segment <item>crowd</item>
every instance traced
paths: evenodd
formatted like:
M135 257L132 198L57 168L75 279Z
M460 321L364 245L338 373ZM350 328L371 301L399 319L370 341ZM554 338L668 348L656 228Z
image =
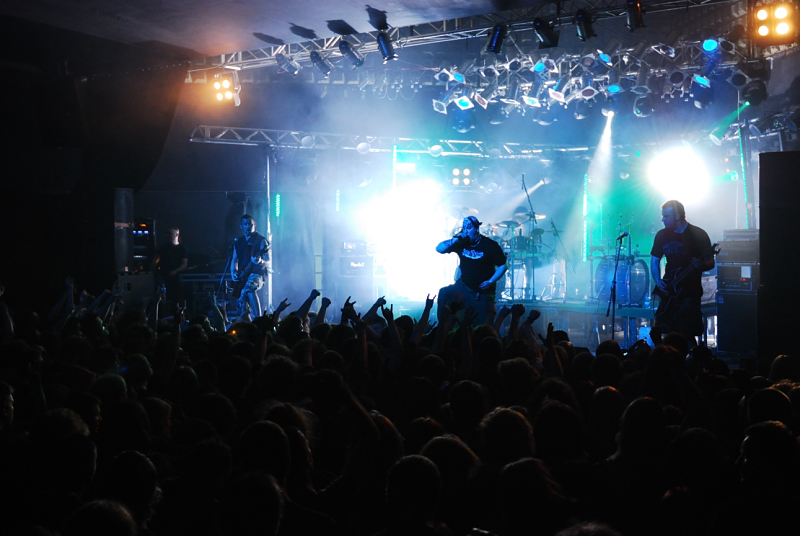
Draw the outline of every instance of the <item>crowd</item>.
M729 368L702 345L692 348L681 335L653 332L654 349L641 341L625 351L610 339L591 350L574 348L566 333L541 324L538 312L515 303L480 326L454 295L436 324L429 316L435 300L430 296L419 319L396 315L383 298L361 315L349 300L332 314L330 301L314 290L297 310L284 315L290 304L282 302L275 313L227 325L219 308L187 319L180 307L166 316L152 303L144 310L125 307L112 289L95 298L80 292L69 279L64 295L47 315L4 304L0 287L0 474L0 533L11 535L156 535L160 536L335 535L642 535L775 534L789 531L800 503L800 355L777 356L767 377ZM319 297L321 309L310 312Z

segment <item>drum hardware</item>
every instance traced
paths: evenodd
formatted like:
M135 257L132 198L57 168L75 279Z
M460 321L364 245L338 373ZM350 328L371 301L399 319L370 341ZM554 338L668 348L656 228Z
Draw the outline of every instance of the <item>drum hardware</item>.
M514 214L514 218L527 218L526 221L546 219L547 215L533 212L519 212Z
M511 229L513 229L519 226L520 224L515 221L511 220L507 220L505 221L501 221L496 224L499 227Z

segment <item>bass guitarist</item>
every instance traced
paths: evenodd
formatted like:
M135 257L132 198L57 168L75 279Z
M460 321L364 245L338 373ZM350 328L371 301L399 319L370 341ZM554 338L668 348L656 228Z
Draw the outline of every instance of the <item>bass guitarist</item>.
M258 316L262 313L258 292L263 287L268 270L269 252L269 243L265 237L255 232L256 222L252 216L246 214L241 217L240 226L244 234L234 240L231 264L231 274L234 285L234 297L239 299L239 309L244 320L251 320Z
M705 329L701 311L701 299L703 292L701 281L702 272L713 269L715 265L714 250L708 234L702 229L686 221L684 205L676 200L668 200L661 207L663 228L656 234L651 251L651 274L656 284L654 291L661 299L661 304L655 314L655 324L661 328L662 333L678 332L686 336L691 348L697 344L695 337L703 334ZM663 279L660 270L660 260L666 256L666 263Z

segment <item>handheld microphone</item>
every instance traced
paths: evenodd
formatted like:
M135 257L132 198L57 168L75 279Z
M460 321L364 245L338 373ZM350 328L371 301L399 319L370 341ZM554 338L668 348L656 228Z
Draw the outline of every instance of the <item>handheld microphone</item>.
M622 240L624 238L629 236L629 232L625 231L627 232L624 232L618 237L617 238L618 241Z

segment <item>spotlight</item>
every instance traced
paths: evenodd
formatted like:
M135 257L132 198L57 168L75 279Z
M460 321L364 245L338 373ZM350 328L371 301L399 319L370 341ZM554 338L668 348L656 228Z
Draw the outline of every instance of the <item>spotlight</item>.
M453 84L452 87L447 88L438 99L434 99L432 100L434 111L447 115L447 106L455 99L459 92L463 90L463 85L459 84Z
M538 17L533 20L533 30L540 43L539 48L540 49L550 48L558 46L559 34L552 28L551 24Z
M680 88L683 85L686 78L686 74L681 71L676 69L669 75L668 80L671 85L676 88Z
M594 81L591 73L584 73L581 77L581 88L578 95L581 99L588 100L594 98L599 92L594 86Z
M655 111L652 98L650 95L638 95L634 101L633 111L635 116L640 118L644 118L649 116Z
M329 60L323 56L317 51L312 51L310 54L310 60L314 66L318 68L324 75L327 78L330 74L334 68L333 64Z
M220 102L237 106L241 104L239 96L240 89L241 89L236 71L229 73L220 73L215 75L213 84L216 100Z
M350 43L343 39L339 43L338 47L341 54L350 61L352 65L352 70L362 66L365 61L365 57Z
M650 69L644 65L640 64L638 73L637 74L636 83L632 90L635 94L643 95L651 93L651 90L649 86L650 73Z
M457 108L451 116L451 125L453 129L462 134L464 134L475 128L475 124L474 115L472 110L463 110Z
M466 110L474 107L473 103L467 95L463 95L456 98L454 102L458 108L462 110Z
M593 26L593 22L591 14L587 12L583 9L579 9L576 13L572 21L576 27L577 37L583 42L592 37L598 36L594 33Z
M433 77L439 82L446 83L454 79L453 75L445 68L441 68Z
M376 40L378 48L383 58L383 63L385 64L389 61L398 59L398 55L395 53L390 36L384 31L380 31L377 36Z
M709 107L713 100L713 89L709 85L705 85L696 77L692 84L692 94L694 98L694 104L697 109L705 109Z
M553 88L549 88L548 92L550 97L555 100L561 103L564 103L566 99L566 94L570 86L571 80L569 76L565 75L558 79L557 83Z
M742 90L742 100L748 103L752 106L756 106L762 102L767 98L767 90L766 83L762 80L754 80L747 84Z
M727 80L730 84L738 90L740 90L746 86L751 80L749 76L740 70L736 69L732 73Z
M581 120L587 118L591 110L591 104L586 100L579 100L576 104L574 112L574 116L576 120Z
M709 55L715 54L719 51L720 45L717 39L708 38L710 39L705 39L702 43L703 52Z
M607 90L609 94L616 94L621 92L622 88L620 84L618 72L614 69L609 71L608 77L608 81Z
M797 36L797 18L796 9L793 3L785 2L775 2L770 4L762 3L755 8L753 24L755 30L754 41L757 46L764 47L789 44L795 43Z
M275 56L279 69L279 74L281 71L293 75L291 76L296 76L301 69L301 66L290 57L287 57L280 53Z
M645 27L643 19L643 15L644 11L641 2L638 0L627 0L626 7L626 27L632 32L636 29Z
M497 23L492 29L487 42L485 50L494 54L497 55L501 53L503 43L507 30L505 25Z

